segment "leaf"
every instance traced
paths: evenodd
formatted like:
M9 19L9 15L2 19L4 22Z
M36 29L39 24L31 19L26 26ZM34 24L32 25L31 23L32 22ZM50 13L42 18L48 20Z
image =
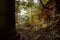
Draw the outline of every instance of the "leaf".
M47 0L41 0L44 5L49 1Z

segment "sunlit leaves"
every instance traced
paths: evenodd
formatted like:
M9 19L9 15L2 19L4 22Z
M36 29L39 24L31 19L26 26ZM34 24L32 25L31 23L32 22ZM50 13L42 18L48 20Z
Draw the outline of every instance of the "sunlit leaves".
M27 21L28 24L30 22L30 24L34 25L32 24L37 25L38 25L45 24L43 25L42 25L43 27L48 25L46 24L48 23L44 24L44 22L45 21L40 22L42 21L39 21L38 14L38 12L40 12L42 8L42 5L40 1L38 0L36 0L34 3L34 0L19 0L21 1L16 1L16 11L18 12L19 10L20 12L19 11L20 15L21 16L17 16L20 17L19 19L20 21L20 18L21 18L25 21ZM41 0L44 5L49 1L47 0ZM23 11L21 10L24 9ZM43 10L43 12L44 12L44 11ZM17 14L18 14L19 13L17 13ZM26 19L27 20L25 20L25 19ZM29 22L28 22L28 21L29 21Z
M44 5L50 0L41 0Z
M23 19L24 16L24 19L26 18L29 19L27 21L28 24L30 22L32 24L34 23L36 25L36 24L38 25L39 24L38 17L37 17L37 13L38 13L40 6L39 6L39 2L38 1L33 2L33 0L20 0L20 1L16 1L16 5L15 6L16 6L16 10L18 12L18 11L21 11L19 12L20 14L19 14L20 16L17 16L19 19L18 20L20 20L21 17ZM22 9L24 9L22 12ZM26 11L26 13L24 13ZM24 21L26 21L25 19ZM26 10L24 11L24 10ZM28 22L28 21L30 21ZM36 2L36 3L35 2ZM18 13L17 14L18 14Z

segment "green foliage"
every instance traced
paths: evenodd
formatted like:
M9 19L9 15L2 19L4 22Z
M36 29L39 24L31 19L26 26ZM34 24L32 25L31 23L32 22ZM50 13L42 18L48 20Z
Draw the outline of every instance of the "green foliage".
M44 5L50 0L41 0Z
M19 1L15 1L15 11L18 12L19 10Z
M45 30L46 27L48 28L48 25L49 23L46 22L46 23L43 23L39 21L39 19L38 19L38 15L37 15L39 11L42 9L42 6L40 2L39 3L34 3L33 0L28 0L28 2L25 2L25 1L15 1L16 4L15 4L15 11L16 11L16 20L18 21L19 19L21 22L24 21L25 22L25 25L23 27L19 25L15 27L17 28L17 30L25 30L23 28L27 27L27 28L31 28L33 26L33 28L32 28L31 33L32 33L33 30L35 32L35 36L32 37L30 37L33 38L34 37L37 38L39 40L40 39L40 40L54 40L56 37L57 34L55 33L55 31L52 31L52 32L48 32L48 34L46 33L46 31L49 31L49 29L48 30ZM21 9L23 9L27 11L27 13L25 13L25 15L21 15L19 16L17 14L20 13L19 11L21 11ZM46 4L49 0L41 0L44 5ZM22 16L26 16L24 18ZM44 28L42 30L39 29ZM36 32L38 32L38 34L36 34ZM26 33L29 33L30 31ZM34 35L34 33L32 35ZM31 34L28 34L31 35ZM23 6L21 7L21 6ZM20 18L22 18L20 19ZM27 18L25 19L25 18ZM43 34L41 35L41 34ZM44 12L44 11L43 11ZM19 18L18 17L19 17ZM21 20L22 19L22 20ZM28 31L28 30L27 30ZM24 32L25 33L25 32ZM45 33L44 33L45 32ZM40 33L40 34L39 34ZM38 34L39 34L39 35ZM23 35L24 36L24 35ZM37 35L38 35L38 36ZM35 37L36 36L36 37ZM39 37L40 36L40 37ZM28 37L27 38L28 38Z
M39 21L38 15L37 15L39 11L41 11L42 8L42 5L39 0L38 1L37 3L33 2L33 0L27 0L27 1L25 1L23 0L23 1L15 1L15 10L16 12L15 13L16 13L16 19L18 21L18 20L21 21L21 19L23 19L24 22L25 22L25 25L27 25L27 26L31 26L31 23L32 25L36 25L38 29L41 26L41 22ZM25 14L22 13L23 15L20 15L21 14L21 10L24 9L27 12ZM41 0L44 5L50 0ZM47 26L47 23L43 25L44 27ZM17 14L20 13L19 15L21 16L19 16ZM27 18L26 20L25 18ZM20 19L20 18L22 18ZM24 17L23 17L24 16ZM39 26L39 27L38 26Z
M16 26L16 29L19 30L23 30L22 26Z
M31 25L29 21L25 21L25 25L28 27L32 26Z
M24 10L26 10L28 12L26 13L26 17L28 17L28 20L24 20L25 21L25 24L26 26L31 26L31 24L34 24L34 25L41 25L39 24L39 21L37 16L37 13L38 13L39 9L41 9L42 6L41 5L40 3L34 3L33 0L28 0L28 2L25 2L25 1L15 1L16 19L18 21L19 19L18 18L19 16L17 15L19 13L19 11L21 8L24 8ZM17 27L19 29L20 28L21 29L21 27ZM20 16L22 18L22 16ZM20 6L23 6L23 7ZM29 9L29 8L31 8ZM24 16L24 15L23 15ZM25 18L25 17L24 17ZM31 21L31 22L30 22Z

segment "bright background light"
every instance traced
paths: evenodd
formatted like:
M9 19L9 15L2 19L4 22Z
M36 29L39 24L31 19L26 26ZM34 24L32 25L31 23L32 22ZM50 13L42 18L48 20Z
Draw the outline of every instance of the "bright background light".
M39 1L37 0L32 0L36 3Z
M23 8L19 10L21 11L19 15L24 15L25 17L25 13L27 13L26 9L25 11L24 8ZM36 3L39 1L37 0L31 0ZM28 2L28 0L24 0L22 1ZM23 0L19 0L21 1ZM20 5L20 7L21 7L21 6Z

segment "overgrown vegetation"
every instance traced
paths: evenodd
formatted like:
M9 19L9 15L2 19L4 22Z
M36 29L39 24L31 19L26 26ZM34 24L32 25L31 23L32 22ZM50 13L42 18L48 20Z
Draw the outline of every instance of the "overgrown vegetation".
M16 27L19 32L20 32L21 36L21 40L25 40L23 39L28 40L54 40L56 38L57 32L56 34L57 30L55 29L54 28L58 21L57 22L56 15L56 4L54 0L16 0L15 3L15 14L16 18L15 16L16 20Z

